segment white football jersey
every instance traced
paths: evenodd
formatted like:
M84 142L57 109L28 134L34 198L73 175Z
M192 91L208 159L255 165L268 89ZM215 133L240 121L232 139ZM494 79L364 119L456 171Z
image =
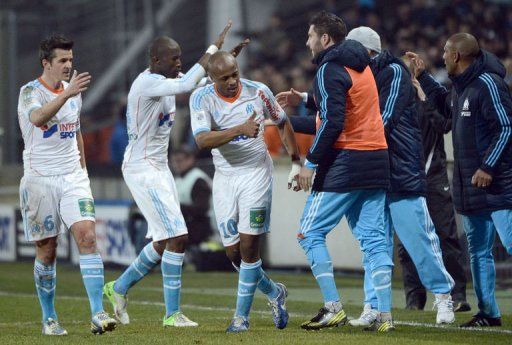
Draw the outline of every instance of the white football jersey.
M76 139L76 133L81 128L79 119L82 102L80 94L68 99L55 116L50 119L44 126L37 127L30 122L30 113L53 100L63 91L54 90L39 78L28 83L21 88L18 103L18 119L24 142L23 160L25 173L43 176L61 175L71 173L79 166L80 156ZM68 82L63 82L63 89L68 87Z
M151 73L148 69L141 73L134 81L129 91L127 105L127 127L129 142L124 155L123 168L138 167L142 164L150 165L160 170L168 169L168 150L170 133L176 112L175 95L189 91L184 87L185 83L190 82L190 78L194 79L191 85L197 85L206 72L200 65L196 64L184 75L180 78L174 79L167 78L162 75Z
M214 83L197 89L190 98L191 124L194 136L204 131L221 131L244 123L256 111L255 121L261 123L259 134L255 139L242 135L219 147L212 150L213 161L217 170L227 175L242 174L253 168L262 164L269 154L263 138L264 127L263 123L264 119L270 119L279 124L286 120L286 115L267 86L261 83L240 78L241 88L238 95L231 99L224 98L216 91Z

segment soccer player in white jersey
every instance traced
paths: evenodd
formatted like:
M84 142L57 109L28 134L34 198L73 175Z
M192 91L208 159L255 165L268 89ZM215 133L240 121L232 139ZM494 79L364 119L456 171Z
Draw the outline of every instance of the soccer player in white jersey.
M145 246L137 258L123 273L117 280L107 283L103 290L113 305L115 314L122 324L129 324L129 316L126 310L128 290L161 262L165 308L166 312L163 322L164 327L194 327L199 325L185 316L180 310L181 275L185 249L188 237L186 225L181 211L174 179L168 165L168 150L171 128L175 114L175 95L192 91L206 74L207 63L211 55L220 48L231 25L230 21L215 43L187 73L178 78L181 68L181 49L177 42L168 37L158 37L151 43L149 50L150 66L135 79L128 94L127 113L127 123L129 142L125 152L122 169L124 178L138 206L148 223L147 237L153 241Z
M42 332L46 335L66 335L67 331L59 324L54 305L56 282L56 260L57 236L70 229L77 244L80 255L80 267L84 284L88 295L92 314L91 331L98 334L114 330L117 321L104 312L102 302L102 289L104 281L103 263L96 246L95 223L95 209L85 162L83 139L80 130L81 93L87 89L91 78L88 72L78 74L75 70L68 84L73 62L72 41L62 36L54 35L42 41L40 45L40 59L43 69L42 75L21 88L18 106L18 118L25 146L23 151L24 175L20 184L20 202L26 240L35 242L36 250L34 273L36 288L42 310L43 324Z
M259 251L259 240L261 235L269 231L272 188L272 162L263 138L263 122L266 117L277 123L282 141L292 158L292 170L289 177L289 189L301 166L298 149L292 128L285 113L275 100L271 91L263 83L240 79L236 60L230 53L220 51L212 56L209 63L209 74L215 84L196 89L190 98L191 120L192 130L199 148L211 148L215 169L213 185L213 194L214 208L219 230L228 257L239 271L238 293L235 316L227 329L228 334L247 331L249 327L249 313L256 287L268 296L275 326L280 329L285 328L288 320L285 302L287 291L283 284L273 282L261 268L262 263Z

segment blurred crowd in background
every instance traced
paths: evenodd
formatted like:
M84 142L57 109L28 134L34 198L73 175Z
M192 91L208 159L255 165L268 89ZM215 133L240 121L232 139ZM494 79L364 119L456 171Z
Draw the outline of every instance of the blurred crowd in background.
M441 82L449 83L442 58L444 43L449 36L458 32L469 32L477 37L482 48L495 53L502 61L507 69L507 81L512 88L512 5L509 1L459 0L445 1L423 0L389 1L359 0L356 6L347 6L344 1L327 1L323 2L323 9L337 14L346 22L348 30L362 25L371 27L380 34L383 48L389 50L398 57L409 51L420 52L425 58L433 75ZM239 37L251 37L251 44L241 53L246 55L248 62L242 72L243 77L265 83L275 94L293 88L300 91L309 91L316 67L311 63L311 54L305 45L307 37L308 20L312 14L320 9L316 5L308 12L299 14L289 10L275 13L269 18L267 28L257 32L238 32ZM125 109L125 105L121 103L111 112L116 119L115 124L85 135L88 162L119 166L122 161L124 149L127 143ZM188 95L177 96L177 109L175 125L172 135L171 150L185 146L193 149L195 144L189 128ZM266 128L265 138L270 151L273 156L285 154L275 128ZM301 152L304 155L312 142L312 136L298 135ZM288 116L303 116L310 115L305 107L300 106L295 109L286 109ZM209 152L200 152L199 157L209 157ZM197 57L185 56L184 59L193 59Z

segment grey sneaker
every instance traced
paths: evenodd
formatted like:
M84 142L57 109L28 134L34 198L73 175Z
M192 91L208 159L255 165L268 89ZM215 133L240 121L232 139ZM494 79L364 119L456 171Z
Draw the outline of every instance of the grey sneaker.
M277 329L283 329L287 326L289 316L286 307L286 298L288 294L287 290L284 284L280 283L276 283L280 291L278 296L274 299L270 299L268 304L271 308L272 311L273 321Z
M358 319L354 319L349 321L349 325L356 327L367 327L369 326L376 320L379 313L377 310L372 309L370 304L365 304L363 311Z
M117 325L117 321L113 318L109 316L106 312L102 311L103 312L99 312L92 317L91 322L91 332L94 334L102 334L109 331L113 331L116 327Z
M43 335L47 335L62 336L68 335L67 331L62 327L60 325L57 321L51 318L48 318L47 320L43 322L42 333Z

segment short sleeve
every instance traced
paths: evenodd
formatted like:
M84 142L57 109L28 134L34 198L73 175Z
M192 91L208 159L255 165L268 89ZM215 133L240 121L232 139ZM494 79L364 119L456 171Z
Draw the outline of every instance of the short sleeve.
M19 98L18 109L18 113L23 116L30 122L30 116L31 112L37 109L42 107L42 96L40 92L34 87L29 84L21 89Z
M193 93L190 98L189 103L190 110L191 122L192 131L194 136L198 135L199 133L211 131L211 116L205 103L206 103L204 88L200 88Z

